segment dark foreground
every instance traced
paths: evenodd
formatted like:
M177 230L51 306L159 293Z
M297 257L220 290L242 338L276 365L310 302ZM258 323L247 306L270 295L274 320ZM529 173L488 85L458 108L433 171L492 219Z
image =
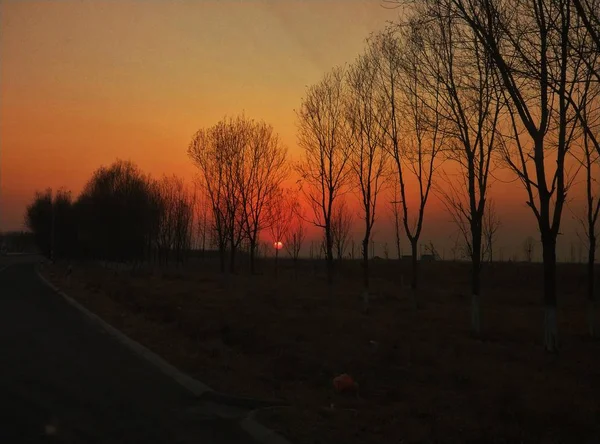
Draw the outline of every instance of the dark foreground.
M600 431L600 341L587 339L585 303L585 267L579 264L561 264L558 268L560 354L548 355L542 348L541 264L499 263L484 269L482 308L482 336L474 339L469 332L469 264L456 262L422 263L420 308L415 310L409 292L402 289L402 274L408 282L408 265L391 260L372 261L373 288L370 311L363 311L360 263L347 260L337 265L333 298L328 293L322 262L301 261L296 269L291 261L280 260L278 278L274 278L274 262L260 261L262 274L219 275L217 262L197 260L169 269L123 268L113 264L73 263L72 283L65 282L65 263L42 269L45 276L85 306L180 369L215 388L233 394L287 401L288 407L263 410L257 419L299 444L466 443L599 443ZM331 379L342 373L350 373L360 386L358 396L336 394Z
M208 408L199 404L189 392L94 325L39 280L32 263L17 263L0 272L0 443L7 443L216 443L248 443L253 442L237 427L237 421L219 418Z

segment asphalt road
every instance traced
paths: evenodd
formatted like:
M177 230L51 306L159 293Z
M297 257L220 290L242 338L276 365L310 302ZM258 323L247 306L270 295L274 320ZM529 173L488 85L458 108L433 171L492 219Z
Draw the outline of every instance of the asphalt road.
M254 442L238 427L236 419L224 419L214 414L210 407L200 405L189 392L93 324L38 279L32 263L16 263L0 271L0 443L199 443L214 444L237 443L248 444Z

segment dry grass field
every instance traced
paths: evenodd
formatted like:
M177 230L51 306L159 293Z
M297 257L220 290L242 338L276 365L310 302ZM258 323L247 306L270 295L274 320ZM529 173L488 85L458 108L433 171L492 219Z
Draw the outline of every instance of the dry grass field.
M295 271L290 261L282 261L278 279L274 279L273 263L262 262L262 275L219 275L212 264L198 261L167 271L116 271L94 264L74 264L70 284L65 278L65 264L44 267L44 274L84 305L179 368L219 390L233 394L286 400L290 407L265 410L260 415L262 422L299 444L318 443L364 444L390 442L600 442L600 343L586 338L584 265L559 265L559 355L548 355L542 350L541 266L537 264L499 263L484 270L481 338L473 339L469 333L468 263L439 262L422 264L421 308L414 310L408 291L401 289L402 275L408 283L409 265L386 259L372 262L373 299L369 313L363 312L360 297L361 264L349 261L339 264L333 298L328 297L323 267L305 260ZM332 378L348 372L359 384L358 396L334 393Z

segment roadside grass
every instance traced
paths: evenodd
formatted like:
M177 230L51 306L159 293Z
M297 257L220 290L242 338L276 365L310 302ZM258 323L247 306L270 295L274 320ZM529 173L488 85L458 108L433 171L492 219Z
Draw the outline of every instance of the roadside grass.
M447 262L422 264L421 309L414 311L409 293L400 283L409 279L407 264L382 260L373 262L372 302L367 314L362 310L360 263L348 261L339 265L333 297L329 298L322 267L305 260L296 271L288 261L280 261L279 277L275 280L271 262L264 262L260 276L217 274L215 264L195 261L180 269L115 271L95 264L75 264L70 284L66 279L66 264L46 265L42 272L58 286L108 322L192 376L218 390L236 395L284 399L291 407L264 410L259 416L262 423L280 432L298 444L318 443L445 442L579 442L600 438L600 344L585 338L584 266L559 265L559 329L561 348L559 355L548 355L542 350L541 265L504 263L485 269L482 309L482 337L474 339L469 332L468 264ZM340 395L333 392L332 378L341 373L350 373L359 384L358 396Z

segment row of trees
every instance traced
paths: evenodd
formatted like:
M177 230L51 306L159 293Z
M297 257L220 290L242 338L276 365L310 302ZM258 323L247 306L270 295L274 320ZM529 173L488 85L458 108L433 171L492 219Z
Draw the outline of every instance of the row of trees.
M424 0L411 7L411 16L406 24L421 30L423 54L434 54L432 65L443 64L444 89L451 95L464 83L469 91L475 91L474 101L467 101L463 107L460 96L454 98L450 108L458 121L464 121L469 109L475 109L475 131L470 131L478 140L485 139L489 150L496 149L504 164L514 172L523 185L528 197L527 202L537 220L541 238L544 265L545 345L548 351L557 350L556 293L556 242L568 193L576 175L568 172L569 155L580 161L586 170L588 217L585 222L590 246L590 261L588 282L592 314L594 310L594 275L595 231L598 213L598 197L593 195L592 172L593 168L589 155L591 142L599 154L598 135L600 52L600 3L596 0L507 0L503 1L439 0ZM471 207L455 206L470 224L474 269L477 261L476 238L480 232L478 220L485 204L485 178L489 172L480 166L487 163L485 157L472 151L463 135L467 128L464 124L460 135L465 170L469 181L468 194ZM479 195L473 191L472 178L479 187ZM474 87L469 87L471 79L475 79ZM478 197L481 205L474 207Z
M194 224L195 196L186 187L181 179L174 176L155 180L144 174L132 162L118 161L108 167L101 167L93 175L77 199L73 200L70 192L59 190L54 194L51 189L37 194L26 210L26 225L34 234L37 246L44 254L52 258L89 258L108 261L137 262L150 260L167 264L171 261L182 263L191 246Z
M287 151L271 125L242 116L224 119L211 127L198 130L188 147L188 154L198 169L199 195L191 194L179 179L152 180L126 161L98 170L75 203L67 193L40 194L28 209L28 222L44 249L64 255L77 254L115 260L139 260L150 257L167 262L172 254L180 261L196 232L204 249L207 240L219 250L222 271L234 269L238 251L248 251L252 273L260 238L269 232L277 253L283 245L296 261L305 236L304 221L321 228L330 290L334 280L334 256L343 254L352 217L344 195L357 195L363 228L364 300L369 303L369 249L383 189L394 189L393 208L398 252L401 228L410 242L412 254L412 293L418 306L418 246L425 221L426 207L434 192L443 199L464 240L471 262L472 332L480 334L481 270L485 255L492 256L493 238L500 222L489 195L495 167L509 168L522 183L540 231L544 266L545 347L552 352L557 348L556 304L556 242L567 197L577 171L585 171L587 212L581 219L589 246L590 331L595 311L594 270L597 222L600 209L595 184L599 156L600 30L600 0L396 0L404 10L402 21L368 38L365 49L352 64L327 72L320 82L308 88L297 111L298 141L303 153L299 162L289 162ZM284 188L292 166L300 178L297 189ZM303 194L306 208L298 203Z
M241 249L249 253L251 273L255 272L255 261L261 234L269 232L274 242L291 248L291 256L297 261L304 235L304 228L302 224L300 205L292 190L283 188L283 182L288 176L287 150L272 127L266 123L253 120L241 115L234 118L226 118L211 127L199 130L194 136L188 148L188 154L198 169L198 178L207 201L210 215L210 232L220 255L221 271L234 271L236 254ZM293 217L300 219L291 231ZM229 267L225 266L229 255Z
M298 112L298 138L304 154L297 168L302 178L304 192L312 210L312 222L323 229L330 282L333 278L333 215L342 195L352 190L358 194L364 226L363 253L366 298L368 294L368 243L373 229L377 199L386 181L393 181L398 193L397 227L401 224L412 246L413 272L411 285L415 296L418 284L417 247L424 221L425 211L432 189L439 193L462 234L471 258L472 330L477 335L480 330L480 273L485 251L490 252L499 222L488 197L494 167L501 166L513 170L528 195L527 203L536 218L541 235L544 269L545 345L549 351L557 350L556 297L556 242L568 193L578 170L585 170L587 212L582 221L589 246L588 285L591 319L595 308L594 268L599 199L594 193L599 151L599 67L600 3L596 0L437 0L397 1L404 9L402 22L368 38L366 49L352 65L328 72L319 83L308 89ZM455 165L444 173L439 167L444 160Z

